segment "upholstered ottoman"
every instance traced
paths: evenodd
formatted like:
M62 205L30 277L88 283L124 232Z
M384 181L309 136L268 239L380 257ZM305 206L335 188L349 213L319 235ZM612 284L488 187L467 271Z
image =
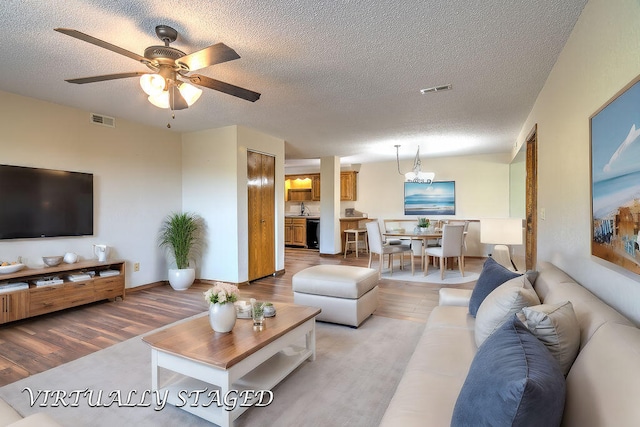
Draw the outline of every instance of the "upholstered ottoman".
M323 311L316 317L317 320L347 325L357 327L374 312L378 304L378 271L374 269L353 266L331 265L318 265L303 270L295 274L292 279L292 286L294 293L294 300L296 304L318 307Z

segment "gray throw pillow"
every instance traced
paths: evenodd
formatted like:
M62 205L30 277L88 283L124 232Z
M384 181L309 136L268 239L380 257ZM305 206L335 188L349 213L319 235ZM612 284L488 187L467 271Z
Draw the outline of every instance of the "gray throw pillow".
M580 343L580 327L571 302L567 301L559 304L545 304L523 308L518 317L527 327L548 349L558 362L564 375L567 375L579 351Z

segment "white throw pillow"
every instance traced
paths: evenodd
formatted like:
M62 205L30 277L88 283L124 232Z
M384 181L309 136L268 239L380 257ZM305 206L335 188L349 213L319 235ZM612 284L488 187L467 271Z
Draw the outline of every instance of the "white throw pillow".
M477 311L475 325L475 340L478 347L497 329L505 322L511 318L525 307L539 305L540 301L538 297L525 275L523 275L512 279L504 283L492 291L483 301Z
M518 317L527 327L549 350L558 362L565 377L570 369L578 353L580 345L580 331L579 324L572 305L570 301L557 304L545 304L523 308Z

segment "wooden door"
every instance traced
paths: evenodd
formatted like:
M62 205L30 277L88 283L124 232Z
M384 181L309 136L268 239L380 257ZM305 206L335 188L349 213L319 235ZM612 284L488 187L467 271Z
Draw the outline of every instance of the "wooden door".
M248 173L248 250L249 254L248 265L248 280L251 281L275 273L275 157L269 155L248 151L247 155Z
M525 242L525 252L526 270L536 269L537 259L537 124L532 130L526 141L526 219Z

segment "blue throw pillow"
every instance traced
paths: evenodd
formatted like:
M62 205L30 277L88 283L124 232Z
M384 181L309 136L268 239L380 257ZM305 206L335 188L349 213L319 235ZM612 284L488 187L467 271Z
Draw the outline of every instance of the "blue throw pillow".
M496 288L507 281L521 275L521 274L509 270L498 263L492 258L488 258L483 265L483 267L479 277L470 297L469 308L469 313L475 318L478 309L486 297Z
M563 415L566 387L565 379L558 363L548 350L515 316L504 324L483 343L476 354L454 408L451 426L559 426Z

